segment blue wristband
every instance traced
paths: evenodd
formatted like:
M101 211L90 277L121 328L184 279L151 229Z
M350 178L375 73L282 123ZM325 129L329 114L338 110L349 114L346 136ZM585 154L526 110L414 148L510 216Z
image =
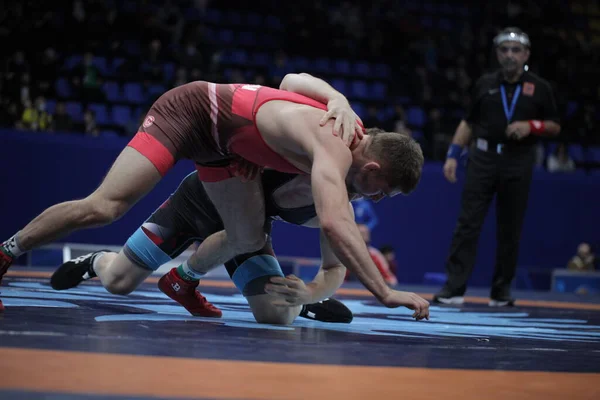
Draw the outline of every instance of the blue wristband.
M454 144L451 144L449 149L447 153L447 158L451 158L458 159L460 156L463 150L463 149L460 145L456 144L452 143Z

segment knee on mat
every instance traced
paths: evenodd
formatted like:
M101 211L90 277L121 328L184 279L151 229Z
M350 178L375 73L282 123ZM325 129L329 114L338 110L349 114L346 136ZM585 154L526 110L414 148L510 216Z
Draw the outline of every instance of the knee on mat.
M296 317L288 308L280 310L270 310L266 312L253 311L254 316L257 323L261 324L282 325L288 325L292 324Z

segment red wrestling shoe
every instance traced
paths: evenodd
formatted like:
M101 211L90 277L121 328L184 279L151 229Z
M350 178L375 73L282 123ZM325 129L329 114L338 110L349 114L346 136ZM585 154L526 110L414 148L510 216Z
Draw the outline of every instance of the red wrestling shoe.
M199 316L220 318L222 315L222 311L212 304L196 290L200 281L191 282L186 281L178 276L175 267L159 279L158 287L163 293L181 305L194 316Z
M4 275L13 261L13 257L5 252L3 247L0 244L0 286ZM1 300L0 301L0 312L3 312L5 309Z

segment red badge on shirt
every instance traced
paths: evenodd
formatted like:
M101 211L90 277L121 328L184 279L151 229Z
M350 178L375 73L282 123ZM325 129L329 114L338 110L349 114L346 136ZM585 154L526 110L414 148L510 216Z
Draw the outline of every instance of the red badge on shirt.
M534 84L529 82L525 82L523 88L523 94L529 96L533 96L535 90L535 86Z

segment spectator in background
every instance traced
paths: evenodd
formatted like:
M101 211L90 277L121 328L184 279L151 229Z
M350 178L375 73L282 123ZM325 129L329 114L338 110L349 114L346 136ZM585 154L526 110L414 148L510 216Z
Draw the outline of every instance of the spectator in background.
M95 115L94 111L88 108L84 113L84 132L86 136L99 137L99 130L97 126Z
M568 270L581 271L591 271L595 270L595 256L590 245L584 242L579 245L577 251L576 255L570 260L567 266Z
M287 55L282 51L278 51L274 59L274 62L269 69L269 75L272 81L273 87L278 87L281 81L286 74L292 72L292 66L289 64ZM374 126L373 124L368 126Z
M397 285L397 280L395 275L390 269L390 267L386 259L380 250L370 245L370 229L366 225L358 224L358 227L362 237L366 244L370 255L373 261L377 267L385 281L389 286L393 286ZM350 273L348 270L346 277L347 280L350 276Z
M33 75L35 79L37 92L45 97L52 98L55 94L54 85L59 69L58 60L58 56L56 52L53 48L49 47L40 55L38 61L34 66Z
M82 63L74 69L75 76L72 81L73 87L80 92L80 94L84 102L100 102L104 101L104 94L101 89L102 81L101 75L99 69L94 64L94 55L90 52L86 52Z
M399 272L396 260L396 256L394 248L390 245L385 245L380 247L380 251L386 260L388 264L391 273L393 273L396 277L397 279L398 275L398 271Z
M61 101L56 104L55 115L54 113L52 127L54 131L65 132L71 132L73 129L73 122L71 118L67 113L65 103Z
M181 65L187 68L198 68L203 69L205 68L203 55L199 51L197 43L191 39L187 41L186 46L179 51L176 56L178 60Z
M21 125L20 121L20 117L19 108L17 104L9 99L2 99L0 102L0 127L6 127L22 129L22 125ZM18 123L21 126L17 126Z
M402 133L412 137L412 133L406 124L406 114L403 105L396 105L394 110L394 114L391 119L391 126L389 126L390 131L395 132Z
M183 67L180 66L176 71L175 76L175 80L173 86L173 87L177 87L182 85L186 83L188 83L188 74L187 70Z
M367 115L363 120L364 126L371 127L382 127L383 121L382 122L378 115L378 110L376 106L372 105L370 105L367 110Z
M11 58L6 62L4 78L3 92L13 100L21 95L21 89L23 85L23 76L29 74L30 69L29 64L25 61L24 51L17 51L12 58Z
M30 100L26 99L25 103L25 108L22 115L21 121L23 125L24 129L34 130L35 131L46 131L51 129L52 117L46 110L46 106L45 99L41 96L36 99L35 104L32 104Z
M575 164L572 158L569 156L566 144L560 143L552 154L549 155L547 162L547 168L549 172L571 172L575 170Z

